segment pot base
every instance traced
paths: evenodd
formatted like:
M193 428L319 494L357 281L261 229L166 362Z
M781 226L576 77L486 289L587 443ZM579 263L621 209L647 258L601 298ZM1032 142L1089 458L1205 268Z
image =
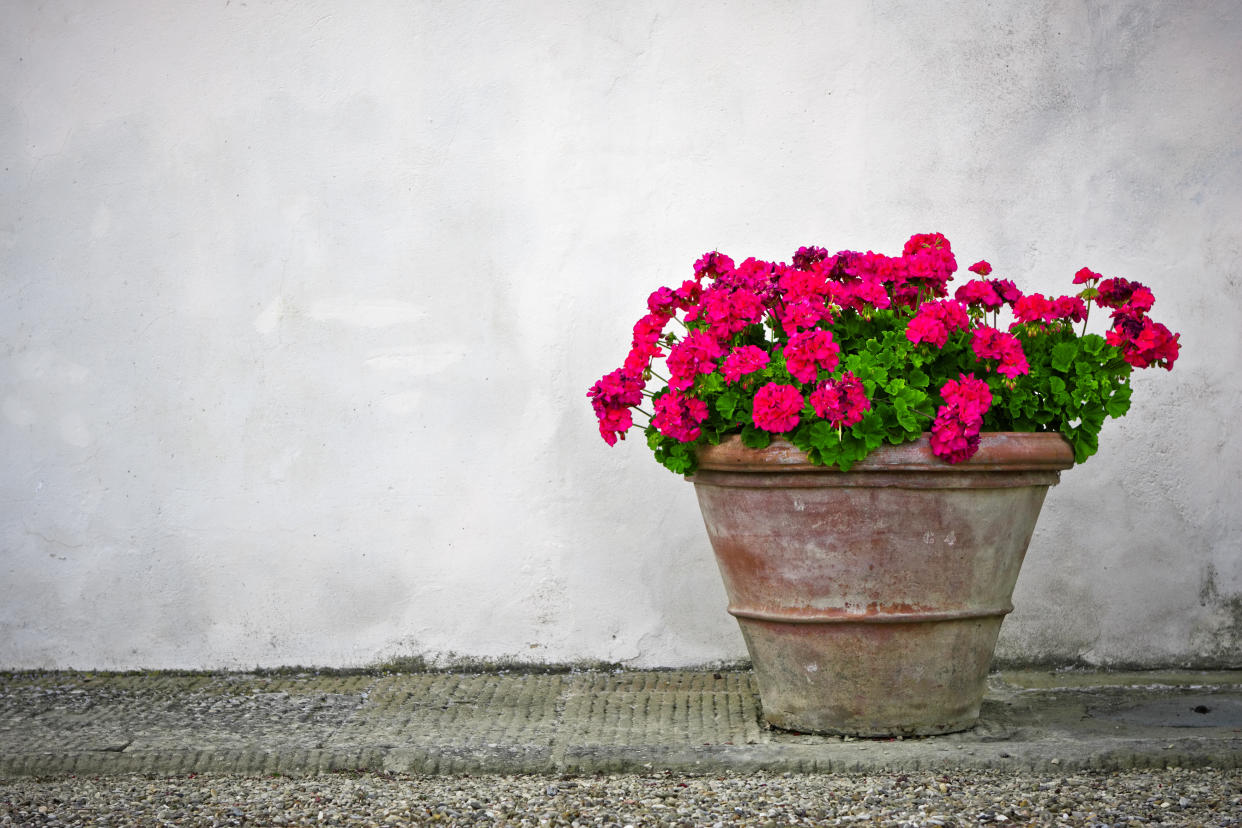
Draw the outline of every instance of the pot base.
M807 733L875 737L936 735L970 729L977 721L1001 618L915 623L883 623L789 624L738 619L754 665L765 721L776 728Z

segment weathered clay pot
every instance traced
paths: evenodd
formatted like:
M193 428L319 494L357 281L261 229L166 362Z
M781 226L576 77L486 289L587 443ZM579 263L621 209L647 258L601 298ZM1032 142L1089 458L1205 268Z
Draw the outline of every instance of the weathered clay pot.
M847 472L811 464L797 448L779 439L763 450L748 449L736 438L699 450L699 469L691 476L729 598L729 612L737 617L754 666L766 721L777 727L798 731L875 736L938 734L971 728L977 720L994 647L1046 491L1073 462L1072 448L1057 434L984 433L978 453L965 463L949 464L932 455L927 436L911 444L881 447Z

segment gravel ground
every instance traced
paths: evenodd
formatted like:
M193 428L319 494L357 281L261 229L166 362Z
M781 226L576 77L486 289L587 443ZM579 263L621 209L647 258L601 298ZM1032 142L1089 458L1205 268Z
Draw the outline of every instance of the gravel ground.
M984 824L1099 826L1136 825L1242 826L1242 770L1174 769L1165 770L1051 775L1017 775L994 772L846 775L734 774L698 776L667 774L560 777L514 776L420 776L361 773L292 777L252 777L232 775L173 777L139 776L0 780L0 825L213 826L262 825L384 826L389 825L773 825L969 826Z

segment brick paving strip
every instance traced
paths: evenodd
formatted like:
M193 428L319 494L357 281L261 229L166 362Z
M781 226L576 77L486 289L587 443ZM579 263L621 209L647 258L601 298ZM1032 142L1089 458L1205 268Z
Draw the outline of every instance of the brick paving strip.
M690 671L292 674L0 672L0 777L136 773L169 774L203 773L296 774L351 770L421 773L566 773L676 771L870 772L946 768L1006 768L1035 771L1180 767L1242 768L1242 671L1130 673L1008 671L993 676L979 725L966 733L899 740L859 740L774 731L763 726L753 676L747 671Z

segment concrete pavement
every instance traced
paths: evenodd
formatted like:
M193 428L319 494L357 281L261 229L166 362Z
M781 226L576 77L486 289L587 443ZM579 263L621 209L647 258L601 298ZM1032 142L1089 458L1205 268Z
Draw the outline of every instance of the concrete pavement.
M1164 767L1242 767L1242 671L1121 673L1008 671L992 675L979 726L966 733L900 740L857 740L774 731L763 726L753 675L743 670L526 673L278 673L126 674L63 672L0 672L0 777L77 774L228 772L298 774L347 769L423 773L567 773L673 771L689 773L733 771L862 772L940 768L993 768L1035 771Z

